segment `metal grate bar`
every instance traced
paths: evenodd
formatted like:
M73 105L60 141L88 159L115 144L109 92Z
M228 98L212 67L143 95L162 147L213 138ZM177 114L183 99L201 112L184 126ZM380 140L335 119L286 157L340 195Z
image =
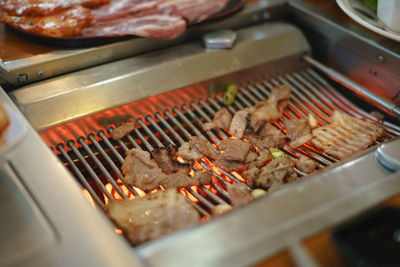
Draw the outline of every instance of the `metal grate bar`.
M107 162L108 164L116 174L121 181L127 188L130 192L136 196L138 195L128 183L126 182L124 177L117 166L114 163L108 155L103 149L94 137L93 135L89 135L88 137L90 141L94 144L97 150L103 157ZM121 194L122 192L124 196L122 197L125 199L126 194L121 191ZM110 178L113 180L115 179ZM119 190L118 193L120 193Z
M60 151L67 161L69 165L77 176L79 180L92 197L98 206L102 208L103 210L105 209L105 205L104 204L100 199L88 182L87 180L82 174L77 167L68 154L65 150L63 145L58 143L57 147L58 151Z
M106 196L107 198L112 199L112 197L101 181L92 168L83 157L76 147L73 141L69 141L67 144L72 150L89 173L93 179Z
M97 166L105 176L109 182L110 182L113 187L123 199L127 199L126 195L125 195L121 189L116 183L115 181L110 174L96 156L86 143L84 138L78 138L78 141L86 151L89 155L92 160L94 161Z

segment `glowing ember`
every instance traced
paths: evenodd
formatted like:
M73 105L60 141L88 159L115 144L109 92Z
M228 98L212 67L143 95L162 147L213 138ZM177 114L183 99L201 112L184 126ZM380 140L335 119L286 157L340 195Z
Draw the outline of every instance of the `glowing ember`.
M200 201L185 189L184 188L180 188L179 191L181 193L193 202L196 203L197 203Z
M117 234L121 234L124 232L120 229L115 227L114 230Z
M82 192L83 194L89 202L91 206L93 206L95 209L95 204L93 199L89 192L85 189L83 189Z
M238 172L234 171L232 173L233 177L234 176L241 181L245 183L246 183L246 179L241 176Z

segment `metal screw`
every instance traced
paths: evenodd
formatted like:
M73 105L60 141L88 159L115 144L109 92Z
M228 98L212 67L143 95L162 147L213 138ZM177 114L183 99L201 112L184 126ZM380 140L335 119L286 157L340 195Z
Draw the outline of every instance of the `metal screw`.
M263 19L267 20L271 19L271 15L270 12L265 11L264 13L263 11Z
M382 55L379 55L377 58L377 62L379 63L383 63L385 59L384 58Z
M27 74L21 74L17 76L16 75L16 79L19 84L21 84L26 82L30 79L29 78Z
M37 75L39 78L43 78L45 76L45 72L43 71L38 71Z

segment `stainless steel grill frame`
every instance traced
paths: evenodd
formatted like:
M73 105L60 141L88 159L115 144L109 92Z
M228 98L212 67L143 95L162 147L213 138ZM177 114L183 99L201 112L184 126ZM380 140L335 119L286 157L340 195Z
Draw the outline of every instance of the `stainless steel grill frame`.
M108 266L113 265L186 266L188 262L201 266L249 265L285 249L301 247L302 240L352 217L397 193L400 186L400 176L381 167L376 161L373 147L340 162L307 146L294 151L286 150L292 156L309 153L325 168L306 181L287 186L233 212L220 216L198 227L183 230L173 235L133 248L112 231L113 226L103 214L92 209L81 195L82 188L43 143L30 126L28 138L8 158L7 163L40 208L57 239L57 249L43 249L41 253L24 260L39 265L75 265L80 262L85 265ZM229 52L205 53L200 44L195 42L185 44L155 53L160 61L149 60L152 54L122 60L70 74L21 88L10 93L11 97L24 112L31 125L38 131L93 114L102 110L175 88L234 72L267 62L274 66L262 68L264 75L278 74L271 79L263 77L243 85L242 94L230 111L250 105L268 95L269 88L275 84L285 82L292 83L298 92L283 117L303 116L314 109L322 124L330 121L327 116L332 109L339 108L354 116L370 116L362 110L357 109L330 85L331 81L308 67L298 68L296 64L275 64L278 59L285 58L286 62L298 62L304 52L309 52L309 46L296 28L302 29L313 49L313 58L339 71L352 80L365 85L365 81L359 76L369 72L365 68L349 70L361 63L379 74L371 79L387 81L388 85L383 92L390 98L399 79L399 55L391 42L384 42L367 33L324 16L299 1L270 1L271 5L278 8L277 13L269 7L268 2L251 6L251 11L238 14L240 18L246 18L246 25L278 17L294 23L295 27L289 27L283 23L262 37L270 40L258 40L244 34L235 49ZM137 145L145 149L158 146L168 139L160 133L169 125L171 129L164 133L177 144L188 138L181 130L170 125L173 119L178 121L189 134L195 134L194 128L201 132L197 116L193 121L191 113L198 114L208 121L219 107L219 98L210 98L178 107L164 115L160 113L142 118L140 126L129 139L117 144L107 139L108 133L94 130L74 140L64 142L66 146L52 144L65 159L72 171L88 166L103 165L77 175L83 185L94 180L94 195L97 191L96 181L102 185L107 177L118 178L118 166L123 158L123 151ZM194 192L201 201L197 208L206 215L210 207L221 201L230 202L223 187L229 178L225 172L214 183L218 193L215 197L207 191ZM167 81L152 91L145 90L158 84L150 78L171 75L168 69L179 64L192 74ZM66 59L110 51L117 47L128 47L131 43L127 42L108 47L71 52ZM398 126L385 122L386 138L377 141L377 145L399 133ZM145 80L147 87L142 87L132 96L130 86L134 83L143 85ZM383 54L386 61L376 67L375 56ZM108 85L113 84L120 92L118 100ZM308 109L296 104L304 99L311 103ZM199 66L214 74L195 73ZM266 48L278 48L279 53L268 53ZM3 91L0 98L12 103ZM137 193L134 188L128 188L128 195ZM27 155L26 150L36 151L34 156ZM281 45L291 39L289 48ZM212 131L218 141L221 133ZM193 122L193 130L185 120ZM48 190L50 186L62 192ZM258 49L250 49L258 42ZM173 49L180 49L174 57ZM95 201L101 206L102 198ZM241 49L247 53L237 53Z

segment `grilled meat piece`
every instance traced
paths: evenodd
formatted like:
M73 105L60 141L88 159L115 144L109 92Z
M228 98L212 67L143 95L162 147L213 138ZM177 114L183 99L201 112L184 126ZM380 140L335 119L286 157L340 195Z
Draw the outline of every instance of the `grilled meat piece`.
M245 142L241 140L229 138L224 140L220 143L218 147L219 151L223 151L223 153L219 154L219 155L218 159L225 160L233 160L240 161L244 162L246 159L248 153L249 153L251 147L251 143Z
M161 185L165 188L178 187L184 187L194 185L209 184L211 180L211 174L201 172L196 172L192 178L189 174L191 169L190 164L181 164L173 159L167 149L159 149L155 153L157 160L150 158L150 153L139 149L133 148L127 152L127 156L121 168L123 173L126 177L127 182L146 191L156 188Z
M287 142L288 137L287 136L282 134L270 136L263 137L250 133L246 133L244 137L244 138L248 140L254 145L261 150L263 150L271 148L271 147L276 148L282 148Z
M117 127L110 133L111 137L115 140L120 140L125 136L136 128L136 122L132 122L130 121L126 123Z
M232 135L238 139L240 139L243 137L247 124L247 118L250 111L247 107L246 109L240 110L235 113L230 124L229 131Z
M239 170L245 167L246 167L246 163L241 161L231 160L227 160L219 159L214 162L214 164L217 166L228 172L233 171Z
M175 153L176 153L176 149L172 146L166 146L168 147L158 148L154 149L151 153L155 161L161 170L166 174L172 174L177 172L179 168L179 167L176 161L174 162L176 158Z
M189 160L197 160L203 157L204 156L206 156L212 159L216 159L218 157L218 153L216 152L214 148L204 137L193 136L189 142L187 142L183 143L178 150L177 154L183 157L184 159Z
M230 197L231 205L234 207L239 207L244 205L251 201L253 199L250 191L245 184L239 183L237 184L228 184L227 187L227 191Z
M325 151L326 153L339 159L344 158L352 154L363 150L372 144L383 133L383 129L374 122L367 119L360 119L355 117L351 117L335 110L332 117L332 123L323 127L316 128L312 132L313 137L312 141L313 145Z
M175 12L185 18L190 23L198 22L202 21L211 15L221 10L225 7L229 0L168 0L162 0L158 8L164 8L175 9Z
M252 147L246 157L245 161L246 163L250 163L256 160L259 156L257 152L256 152Z
M287 157L279 157L281 158L274 159L261 169L261 171L258 177L252 181L251 181L254 186L265 188L269 187L276 181L282 184L289 182L297 178L297 174L293 169L295 162L291 158Z
M110 0L62 0L64 1L56 0L4 0L0 2L0 9L5 12L12 16L46 16L54 14L65 10L75 6L79 5L90 8L108 3Z
M168 175L162 172L162 171L154 160L150 158L150 153L146 151L139 149L133 148L127 152L127 155L121 168L122 172L126 176L126 180L128 183L140 188L143 190L151 190L160 185L165 185L167 181Z
M282 84L284 85L279 85L272 88L271 93L267 101L261 101L255 105L255 110L250 116L250 121L249 125L255 132L259 131L265 122L270 122L279 119L282 115L282 111L287 105L290 96L291 88L288 84Z
M204 123L203 128L206 131L208 131L212 129L220 128L229 129L231 124L232 118L232 116L226 108L223 108L219 110L215 115L212 122Z
M309 125L307 120L303 119L294 119L290 120L286 120L284 121L285 129L287 130L289 138L292 140L289 144L291 147L296 148L306 143L312 139L312 135L311 132L312 130L310 125Z
M259 136L263 137L272 136L277 136L282 135L282 132L276 127L270 123L265 123L263 127L261 128L259 132L258 131Z
M110 201L107 207L107 215L123 230L124 234L133 245L137 245L160 237L200 222L200 217L198 213L190 203L186 200L184 196L179 193L174 189L162 191L158 191L155 193L149 194L142 198L138 197L132 200L128 200Z
M46 16L25 16L19 17L10 15L4 11L1 14L0 21L5 23L19 30L31 33L32 34L40 36L62 38L73 38L80 34L83 28L92 21L93 17L89 9L79 6L75 6L70 9L62 11L58 13Z
M312 172L316 169L317 165L317 163L313 160L307 157L303 156L296 161L296 167L301 171L308 174Z

